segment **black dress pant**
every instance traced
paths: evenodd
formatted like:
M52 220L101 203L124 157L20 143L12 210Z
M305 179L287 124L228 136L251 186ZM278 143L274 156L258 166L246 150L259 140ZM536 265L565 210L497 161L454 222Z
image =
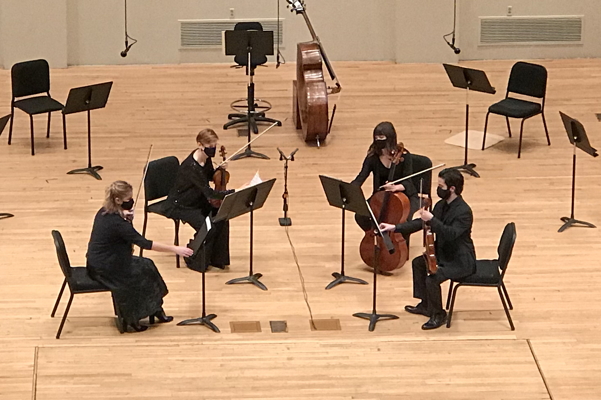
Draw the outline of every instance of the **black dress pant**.
M414 297L422 300L423 307L424 305L429 313L430 317L435 317L433 316L444 314L442 304L441 289L440 284L449 279L445 276L444 271L440 269L434 274L428 275L427 266L423 256L420 256L413 259L412 263L413 275L413 295Z

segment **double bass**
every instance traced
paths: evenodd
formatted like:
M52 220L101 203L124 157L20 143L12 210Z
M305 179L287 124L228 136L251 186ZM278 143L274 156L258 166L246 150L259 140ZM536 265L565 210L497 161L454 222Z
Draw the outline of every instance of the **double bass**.
M329 117L328 104L328 95L341 92L341 86L320 41L315 32L307 15L303 1L287 0L292 11L303 16L312 37L312 42L297 43L297 70L296 79L293 83L293 113L296 129L302 129L303 139L307 142L314 142L319 146L321 141L325 140L331 128L336 106L334 106L331 117ZM328 87L325 82L322 64L325 64L331 79L335 82L335 87Z
M393 253L386 251L378 251L378 261L374 260L374 246L377 242L378 249L385 249L384 241L381 236L374 237L376 234L373 229L369 229L360 243L360 254L363 261L370 267L375 268L377 261L378 270L383 271L391 271L402 267L408 258L408 249L407 244L402 234L388 231L385 235L389 235L395 249ZM406 221L409 215L410 209L410 202L407 196L401 192L379 191L370 198L369 203L378 224L383 223L398 224ZM392 181L394 177L396 166L403 161L404 145L399 143L394 154L388 177L388 182Z

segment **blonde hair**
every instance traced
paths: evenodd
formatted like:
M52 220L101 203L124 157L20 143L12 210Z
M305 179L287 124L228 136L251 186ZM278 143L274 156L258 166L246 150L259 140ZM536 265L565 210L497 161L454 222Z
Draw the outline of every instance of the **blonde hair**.
M204 129L199 132L196 138L197 143L200 143L204 145L209 145L215 143L219 140L219 138L215 131L209 128L205 129Z
M103 214L112 213L117 213L122 214L122 209L119 204L116 203L116 198L123 200L129 195L133 193L133 189L131 185L124 181L120 180L112 183L106 188L105 193L105 198L103 206L104 210Z

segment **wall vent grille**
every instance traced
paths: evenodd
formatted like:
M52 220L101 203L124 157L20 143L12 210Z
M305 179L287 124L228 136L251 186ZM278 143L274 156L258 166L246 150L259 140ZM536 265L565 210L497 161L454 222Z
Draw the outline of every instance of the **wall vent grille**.
M480 45L511 44L581 44L583 40L583 16L509 16L507 17L480 17Z
M259 22L262 24L265 31L274 31L274 44L277 44L278 38L282 47L283 43L284 19L281 20L279 35L278 34L278 24L277 19L244 19L246 20L234 19L211 20L206 19L202 20L179 20L180 26L181 48L213 48L222 46L222 32L228 30L233 30L236 23L248 21Z

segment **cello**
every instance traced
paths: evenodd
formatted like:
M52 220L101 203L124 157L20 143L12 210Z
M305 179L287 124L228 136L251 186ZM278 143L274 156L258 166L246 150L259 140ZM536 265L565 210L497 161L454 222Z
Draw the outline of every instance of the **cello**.
M213 175L213 181L215 185L215 191L223 191L227 190L227 184L230 178L230 174L223 165L226 161L226 149L223 144L220 148L219 154L222 158L222 162L216 169ZM208 199L213 207L218 208L220 207L223 200L217 199Z
M410 209L410 202L407 196L401 192L379 191L370 198L369 203L378 224L383 223L396 224L401 223L406 221L409 215ZM407 244L402 234L393 232L384 233L389 235L395 249L393 253L385 251L380 251L377 260L378 269L382 271L391 271L402 267L408 258L408 249ZM381 249L385 248L382 237L378 236L374 239L375 233L373 229L369 229L360 243L360 254L363 261L370 267L375 268L376 262L374 258L374 245ZM396 167L399 163L403 161L404 145L399 143L395 152L389 172L388 181L393 181Z
M329 118L328 105L328 95L341 92L341 86L320 41L313 28L306 12L304 2L297 0L287 0L292 11L303 16L312 37L312 42L297 43L297 70L296 79L293 83L293 115L296 129L302 129L303 139L307 142L316 142L319 148L321 141L325 140L330 131L336 108L334 105L331 118ZM335 87L328 87L325 82L322 64L325 64L331 79L335 82Z

